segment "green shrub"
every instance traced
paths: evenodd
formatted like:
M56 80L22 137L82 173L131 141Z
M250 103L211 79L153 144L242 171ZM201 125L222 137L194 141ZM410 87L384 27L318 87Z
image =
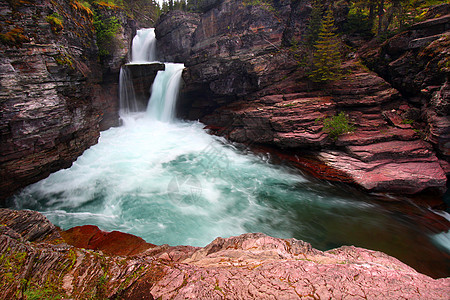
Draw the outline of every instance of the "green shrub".
M103 19L100 15L96 14L94 16L94 25L97 37L97 45L99 50L99 54L100 58L108 56L116 49L117 45L116 35L119 31L121 27L119 21L115 16Z
M323 130L329 134L329 136L335 140L342 134L350 132L352 132L356 129L349 122L347 115L343 112L340 112L338 115L330 117L323 119Z

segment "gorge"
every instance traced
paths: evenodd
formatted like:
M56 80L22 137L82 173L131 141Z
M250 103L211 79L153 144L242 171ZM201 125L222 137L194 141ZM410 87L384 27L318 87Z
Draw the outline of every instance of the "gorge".
M28 284L21 289L52 279L51 271L40 278L31 276L25 268L57 268L54 264L38 265L31 257L48 253L58 262L65 263L66 255L74 255L72 266L60 271L64 276L63 292L76 298L86 296L90 283L98 297L134 298L139 293L151 292L150 297L222 297L240 291L250 297L277 297L276 293L252 292L247 288L232 289L231 278L220 269L241 266L266 280L273 275L281 281L303 268L349 264L350 274L369 280L359 269L360 264L377 265L386 279L395 273L414 277L418 290L430 292L435 299L444 298L449 289L448 279L432 281L388 257L386 261L371 260L367 257L384 257L382 253L356 248L334 248L344 245L353 245L381 251L394 256L421 272L433 277L449 277L449 216L442 201L446 182L446 81L426 91L433 100L423 109L429 119L431 138L423 140L415 129L423 119L412 125L402 121L417 112L417 106L386 81L351 58L343 66L351 75L331 84L326 91L307 85L287 57L289 50L278 48L289 33L271 12L257 6L234 6L234 1L219 1L201 15L175 11L162 16L156 25L157 43L141 41L130 45L132 58L129 64L120 63L120 125L101 132L99 139L68 168L52 173L48 178L28 186L6 201L10 208L35 210L44 214L57 228L38 214L3 210L1 248L12 260L20 253L27 253L19 265ZM103 230L131 233L159 246L149 244L118 264L114 252L93 248L108 264L98 262L87 252L90 246L72 242L90 236L70 237L89 228L78 225L97 225ZM341 110L347 112L357 128L355 132L330 139L317 120ZM292 33L304 29L300 19L294 19L293 15L305 13L306 7L280 2L279 12L290 15ZM104 290L94 278L79 281L75 275L84 266L92 270L110 289ZM213 269L219 280L208 289L201 289L201 283ZM321 283L312 283L304 295L327 295ZM150 50L142 51L148 55L133 57L149 45L154 45L159 59L178 63L158 63ZM304 171L305 164L324 171L315 175L335 182L319 179ZM367 62L376 64L377 54L370 51L359 53ZM29 237L27 230L37 230L45 244L35 244L38 239ZM275 269L286 267L289 274L269 275L272 262ZM153 30L140 29L134 39L153 34ZM413 194L425 191L418 199L385 192ZM181 76L184 80L179 102L175 103ZM442 36L428 42L445 43L446 28ZM17 291L9 282L3 295ZM142 85L154 79L152 91ZM382 275L369 285L385 282ZM95 137L96 124L87 126ZM352 257L362 257L365 262L348 260ZM259 234L243 234L247 232L262 232L275 238ZM181 281L169 290L169 282ZM292 237L310 242L314 248ZM415 94L415 102L425 101ZM40 135L30 130L32 139ZM393 52L387 45L382 51ZM340 284L333 282L334 292ZM197 272L203 275L198 278L192 275ZM46 119L45 112L37 120ZM288 259L280 265L279 258Z

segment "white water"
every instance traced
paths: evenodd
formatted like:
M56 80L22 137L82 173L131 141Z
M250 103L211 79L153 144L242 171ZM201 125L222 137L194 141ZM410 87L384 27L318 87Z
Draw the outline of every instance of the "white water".
M121 115L127 114L138 111L138 106L135 97L135 93L134 88L132 83L131 85L131 74L129 74L129 69L121 67L120 71L119 80L119 90L120 112Z
M322 249L327 249L345 244L352 244L395 253L406 253L412 257L412 261L424 259L423 253L434 247L431 243L426 243L427 239L438 244L445 244L448 240L448 233L436 235L432 232L418 232L414 220L409 221L399 212L392 213L380 206L372 199L353 190L347 191L325 183L305 178L297 171L290 168L269 163L269 157L245 153L222 138L209 135L198 122L185 122L174 119L174 108L183 65L177 64L166 64L166 71L157 74L147 112L135 112L131 109L122 107L121 116L124 122L123 126L102 132L98 144L85 151L70 168L51 174L48 178L29 186L14 197L14 208L39 210L54 223L64 229L87 224L97 225L104 230L119 230L137 235L152 243L159 244L204 246L218 236L226 237L247 232L261 232L278 237L303 239ZM133 91L128 87L130 74L121 74L122 95L132 98ZM427 255L425 259L433 259L434 255Z
M165 63L165 71L160 71L159 70L152 87L152 91L147 110L148 115L153 119L165 122L172 122L174 118L176 101L178 96L179 88L181 81L181 75L184 68L184 64Z
M148 28L146 29L142 29L138 30L132 42L132 57L130 63L136 64L152 62L156 60L156 41L154 28Z

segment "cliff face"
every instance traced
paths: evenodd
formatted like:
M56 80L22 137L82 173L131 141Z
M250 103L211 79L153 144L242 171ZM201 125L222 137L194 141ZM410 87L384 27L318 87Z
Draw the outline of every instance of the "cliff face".
M450 85L449 80L450 66L450 4L445 4L438 7L434 14L432 9L428 14L440 16L417 24L407 30L393 37L375 49L364 49L362 57L366 64L387 80L406 97L413 106L417 108L417 113L413 116L413 121L422 122L426 124L423 129L423 133L427 141L431 142L442 156L448 160L450 153L450 121L449 117Z
M445 148L447 112L430 103L438 103L442 108L447 100L445 77L433 68L421 69L424 76L441 78L439 87L434 87L440 96L435 100L419 105L390 79L398 77L381 76L368 70L355 57L342 64L344 77L332 83L319 85L310 82L303 67L299 67L297 55L292 46L293 40L302 41L311 9L309 1L275 1L272 8L262 5L249 5L242 1L221 0L204 13L196 15L179 12L172 12L162 17L156 28L157 39L177 41L173 46L162 49L168 59L174 58L185 63L186 69L183 75L186 84L179 108L181 116L190 119L200 119L218 134L225 135L231 140L251 144L274 146L300 155L310 150L317 160L338 172L337 180L351 182L371 191L413 194L430 188L445 191L447 158L438 159L430 139L423 136L423 128L428 128L440 138L439 146ZM339 112L345 112L356 129L353 133L341 135L335 140L323 131L323 119ZM431 41L445 43L445 37L435 37L416 45L424 50ZM411 120L420 111L426 112L425 123L415 123ZM433 61L429 66L442 64L438 56L428 51L428 60ZM442 35L448 28L436 26L433 30ZM414 25L418 28L430 28L430 23ZM409 63L408 57L403 59L404 63ZM442 22L434 19L433 24Z
M117 103L117 93L108 91L115 90L115 86L102 85L102 69L98 60L98 51L95 41L92 11L76 1L0 1L1 18L0 39L0 81L1 85L0 98L0 199L3 199L19 188L44 178L52 172L68 167L85 149L97 142L100 128L107 128L117 123ZM117 71L109 71L110 75L116 73L113 85L117 85L119 60L113 58L122 55L119 53L111 58ZM130 40L129 35L122 30L121 35L125 40Z
M324 252L315 249L305 242L293 239L279 239L256 233L227 238L218 238L204 248L185 246L172 247L151 245L134 236L115 232L107 233L84 227L78 227L63 233L38 212L2 210L0 212L0 296L6 299L30 297L45 298L55 297L76 299L99 298L142 299L181 299L192 298L199 299L248 298L271 299L316 298L345 298L394 299L400 298L417 299L447 299L450 289L450 278L436 280L421 274L392 257L380 252L345 246ZM112 245L119 241L115 250ZM84 248L69 245L78 244Z

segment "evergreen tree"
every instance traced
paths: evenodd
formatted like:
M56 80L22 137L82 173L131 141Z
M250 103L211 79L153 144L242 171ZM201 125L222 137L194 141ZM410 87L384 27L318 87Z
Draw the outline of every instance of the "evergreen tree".
M320 0L314 0L312 3L312 9L310 17L309 22L305 36L305 44L311 47L315 44L318 39L320 30L321 29L322 19L322 14L323 8Z
M323 83L339 79L340 75L341 55L339 49L339 41L335 33L334 19L330 8L329 7L323 20L318 40L314 46L315 50L313 54L313 65L309 78L316 82L323 82Z

